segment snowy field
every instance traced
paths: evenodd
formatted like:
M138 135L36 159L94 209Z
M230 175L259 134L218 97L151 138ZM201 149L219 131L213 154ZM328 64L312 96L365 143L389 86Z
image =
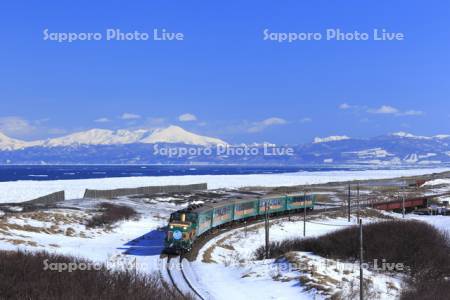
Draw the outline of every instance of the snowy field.
M260 226L250 226L247 233L241 229L228 232L213 239L206 244L199 253L196 261L191 264L193 276L201 290L205 291L213 299L252 299L256 297L260 299L327 299L335 293L342 293L343 299L350 297L352 283L357 285L359 272L359 265L342 263L305 252L292 252L290 261L278 261L273 259L263 260L255 260L254 251L264 244L264 228ZM376 273L366 269L364 278L372 280L375 299L396 299L401 288L402 279L398 276ZM353 216L349 224L346 218L322 218L308 222L306 227L307 237L318 236L356 224L356 220ZM292 221L277 221L272 224L270 230L271 241L281 241L286 239L302 237L303 225L302 220ZM378 221L377 219L366 219L365 222ZM199 274L209 274L203 277Z
M247 186L289 186L305 184L312 184L352 180L379 179L384 179L405 176L421 175L449 171L450 169L446 168L437 168L433 169L382 170L348 171L304 172L293 173L273 174L238 175L198 175L176 176L132 177L112 178L69 180L41 181L24 181L0 182L0 203L11 202L20 202L29 200L61 190L65 190L66 194L66 199L77 199L83 196L85 189L101 189L130 188L143 186L172 185L200 183L207 182L209 189L224 188L237 188Z
M93 216L92 208L103 201L91 200L87 202L75 200L67 201L67 205L79 208L81 210L65 209L57 209L45 211L22 213L0 220L0 250L47 251L47 252L74 256L88 259L96 263L106 263L109 268L116 269L136 270L147 273L159 270L158 261L163 245L164 231L157 229L166 225L170 212L182 208L171 203L145 204L138 200L131 200L124 198L114 202L117 204L126 205L136 210L141 216L138 220L121 221L115 224L113 228L88 228L84 223Z
M218 236L208 242L199 253L196 261L190 264L191 272L191 279L201 291L212 299L252 299L256 297L260 299L327 299L336 292L344 299L357 298L357 294L353 285L358 286L359 282L359 265L340 262L325 258L306 252L291 252L289 260L255 260L254 251L264 244L264 227L256 225L248 228L246 233L243 229L237 229ZM371 282L371 293L372 299L398 299L401 290L404 283L404 275L398 274L377 272L373 270L365 269L364 277ZM356 224L356 220L354 216L349 224L346 218L322 218L309 221L306 228L307 237L318 236ZM279 241L291 238L297 238L302 236L303 228L303 221L275 221L270 230L271 241ZM450 231L450 216L420 216L409 214L405 218L427 222L439 229L446 231ZM376 222L382 220L375 218L364 218L365 222ZM402 218L402 214L390 213L384 213L395 218ZM297 264L291 265L294 260Z

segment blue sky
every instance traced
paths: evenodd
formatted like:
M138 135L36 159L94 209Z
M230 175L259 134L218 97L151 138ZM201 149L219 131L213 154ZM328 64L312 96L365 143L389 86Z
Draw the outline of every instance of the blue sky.
M448 98L450 87L450 17L450 3L446 1L322 1L13 1L0 3L0 31L2 42L0 49L0 131L14 137L28 139L51 137L89 128L125 128L156 127L176 124L197 133L219 137L231 142L269 141L279 143L298 143L310 141L314 136L345 135L356 137L368 137L401 130L424 135L450 133L450 102ZM103 32L110 27L125 31L152 32L154 28L184 33L184 41L77 41L69 44L43 40L43 30L48 28L50 32ZM263 29L273 32L323 32L330 28L339 28L346 32L370 32L377 28L405 34L404 41L307 41L284 43L263 40Z

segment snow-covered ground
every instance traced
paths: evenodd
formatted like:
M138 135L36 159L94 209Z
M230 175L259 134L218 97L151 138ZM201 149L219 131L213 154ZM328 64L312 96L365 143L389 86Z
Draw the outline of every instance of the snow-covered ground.
M129 188L145 186L180 184L189 184L207 182L210 189L223 188L237 188L247 186L290 186L304 184L312 184L352 180L377 179L381 179L392 178L402 176L410 176L449 171L450 169L438 168L434 169L379 170L345 171L303 172L294 173L276 174L234 175L199 175L177 176L131 177L67 180L41 181L24 181L0 182L0 203L11 202L20 202L29 200L61 190L65 190L67 199L77 199L83 196L85 189L102 189Z
M405 217L406 220L416 220L425 222L430 224L442 231L447 231L450 235L450 216L434 215L424 215L406 214ZM385 212L386 215L397 218L402 218L402 214L390 212Z
M326 259L306 252L293 252L290 256L290 260L255 260L254 251L264 244L264 229L262 225L250 226L247 230L237 229L218 236L210 241L202 248L196 261L191 264L195 279L202 290L207 290L212 299L324 299L335 293L341 293L342 298L347 298L355 291L358 284L359 268L358 264L349 264ZM374 295L378 300L382 295L384 299L395 299L400 291L402 279L398 276L376 273L366 269L365 278L371 280ZM306 226L307 237L318 236L356 224L354 217L349 224L345 218L322 218L308 222ZM302 237L304 223L300 220L290 222L285 220L273 222L270 229L270 241L280 241L285 239ZM199 274L209 274L206 276L199 276ZM320 295L316 293L322 291Z
M294 252L288 260L281 261L269 260L254 260L254 251L264 243L264 227L260 224L248 226L247 230L239 229L227 232L211 240L200 250L197 260L191 263L183 262L189 280L207 299L254 299L256 295L260 299L323 299L334 293L341 292L344 298L354 293L358 285L358 266L353 264L345 264L304 252ZM161 226L166 225L169 213L181 207L161 199L146 200L144 203L138 199L124 199L116 200L121 204L129 205L141 213L141 219L121 222L111 229L88 229L83 223L90 211L99 201L69 200L66 205L78 207L81 211L62 209L33 213L24 213L8 217L6 222L10 228L5 233L5 224L0 218L0 249L5 250L25 249L30 251L43 250L86 258L99 263L107 263L110 268L124 268L149 273L160 271L162 267L160 254L164 232L157 230ZM395 299L401 289L402 277L365 270L366 278L371 280L376 299ZM318 236L356 224L354 217L349 224L345 218L336 218L318 217L307 221L306 229L307 237ZM285 219L273 221L270 231L271 241L280 241L288 238L301 237L303 232L303 221L294 217L291 222ZM448 230L450 226L450 216L425 216L407 215L407 219L416 219L428 222L441 229ZM387 213L395 217L401 217L400 214ZM365 218L365 222L378 220ZM319 291L326 294L315 294Z
M448 178L444 178L440 179L436 179L426 182L426 183L422 186L428 189L426 193L424 194L428 195L439 194L449 193L450 191L450 179ZM445 195L437 198L436 198L439 202L443 203L445 201L450 202L450 195Z
M209 241L200 251L197 260L191 263L184 262L191 283L212 299L268 299L322 299L335 292L341 292L345 297L354 292L352 286L359 274L357 269L344 265L342 269L333 261L306 252L296 252L291 255L286 269L286 261L264 260L254 260L254 251L264 243L264 228L258 224L247 227L247 231L240 229L227 232ZM161 269L160 254L164 233L157 228L167 224L168 215L181 207L169 202L172 198L155 197L154 199L119 199L117 203L129 205L141 213L140 219L121 222L111 229L88 229L83 223L93 206L100 201L68 200L65 205L78 207L82 210L59 209L36 214L31 216L23 213L0 219L0 250L22 249L32 251L41 250L78 256L102 263L108 263L111 268L136 268L142 272L155 272ZM151 177L118 178L56 181L24 181L0 183L0 202L26 200L61 189L65 189L69 198L81 198L85 188L101 189L137 186L207 182L210 188L253 186L271 186L319 183L359 179L376 179L415 175L447 171L442 169L411 170L308 172L285 174ZM375 293L385 299L396 299L401 288L402 278L394 275L376 273L365 269L366 276L371 279ZM308 221L306 229L307 237L322 235L349 226L345 218L321 218ZM286 221L274 221L269 232L272 242L301 236L303 231L302 220ZM444 230L450 230L450 216L426 216L406 215L408 219L422 220ZM435 181L427 185L440 188L449 182ZM303 270L295 266L295 262L307 262L309 267ZM397 218L402 215L389 213ZM316 294L320 289L323 295ZM350 224L356 224L354 218Z
M92 216L91 208L100 202L95 200L83 201L69 201L66 205L80 208L82 210L75 210L63 208L45 211L22 213L0 220L0 250L11 250L42 251L73 256L88 259L96 263L107 264L109 268L134 270L134 268L141 272L150 273L159 269L158 262L163 245L164 231L157 229L166 225L169 213L180 208L170 203L144 204L136 200L123 199L114 202L132 207L140 214L140 218L135 220L122 221L116 224L111 228L87 228L84 222Z

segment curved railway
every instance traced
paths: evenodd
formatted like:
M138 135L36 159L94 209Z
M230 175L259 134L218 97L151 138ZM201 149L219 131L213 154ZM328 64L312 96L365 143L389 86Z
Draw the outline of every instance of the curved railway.
M186 275L182 262L185 257L182 255L171 255L169 254L161 258L161 264L162 264L160 272L163 281L173 286L176 292L182 295L190 294L194 295L196 299L204 300L208 299L199 291L192 284ZM222 229L215 234L211 233L203 236L197 246L202 247L206 242L220 234L222 234L234 229L243 228L249 225L255 225L265 221L260 219L255 219L253 220L249 220L246 224L242 223L230 224L221 228ZM342 210L341 206L334 208L329 208L317 209L308 213L308 216L313 216L325 212L330 212ZM287 219L290 217L286 215L279 215L271 218L271 220L280 219ZM194 251L186 255L191 255L198 252ZM297 216L303 215L302 213L298 213ZM294 214L290 215L294 217ZM163 275L165 272L166 276Z
M166 269L170 282L174 287L178 293L182 295L191 294L197 298L202 300L207 299L192 284L189 280L184 271L182 262L184 255L169 256L167 256ZM186 258L195 259L198 253L198 250L204 246L211 239L219 235L234 229L243 228L249 225L254 225L265 221L259 217L254 219L249 219L244 223L236 223L230 222L224 224L218 228L208 232L197 239L192 250L185 254ZM335 207L317 208L308 212L306 216L315 216L323 213L341 211L346 208L342 206L337 206ZM272 215L270 219L272 220L277 219L287 219L295 215L302 216L304 212L298 212L287 215L286 214L276 215ZM374 207L374 202L363 202L358 205L352 203L351 210L358 208L361 209L369 207ZM179 271L179 274L178 274L173 271Z
M163 265L164 271L167 275L169 282L180 295L184 296L187 294L193 294L197 299L204 300L208 299L202 295L192 284L186 275L182 265L183 257L181 256L166 256L168 257L163 259ZM161 274L163 281L167 281L165 277L161 272Z

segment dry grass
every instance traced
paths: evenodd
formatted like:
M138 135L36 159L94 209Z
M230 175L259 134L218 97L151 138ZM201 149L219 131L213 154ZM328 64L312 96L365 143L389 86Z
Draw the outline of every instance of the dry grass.
M89 264L89 261L67 256L49 254L42 252L37 253L13 252L0 251L0 299L94 299L107 300L131 299L135 300L144 299L165 299L169 300L188 299L178 295L175 291L164 289L156 275L150 276L136 275L132 272L118 271L111 271L103 267L99 269L67 271L60 272L45 269L45 260L49 263L82 263Z
M90 228L101 227L108 227L119 221L124 220L128 220L134 218L138 215L136 211L130 207L122 205L118 205L106 202L99 204L100 214L94 216L87 222L86 226Z
M364 225L364 254L366 262L370 264L376 259L381 262L384 258L387 262L402 263L406 268L405 273L409 275L411 279L406 290L402 293L402 299L446 299L450 293L450 283L447 279L450 275L450 242L449 237L431 225L417 221L408 221L395 220ZM278 257L291 251L301 251L312 252L323 257L328 257L334 259L341 259L349 261L357 261L359 253L359 229L355 226L330 233L316 238L287 240L269 245L271 257ZM256 257L260 259L264 258L265 250L262 246L256 252Z

